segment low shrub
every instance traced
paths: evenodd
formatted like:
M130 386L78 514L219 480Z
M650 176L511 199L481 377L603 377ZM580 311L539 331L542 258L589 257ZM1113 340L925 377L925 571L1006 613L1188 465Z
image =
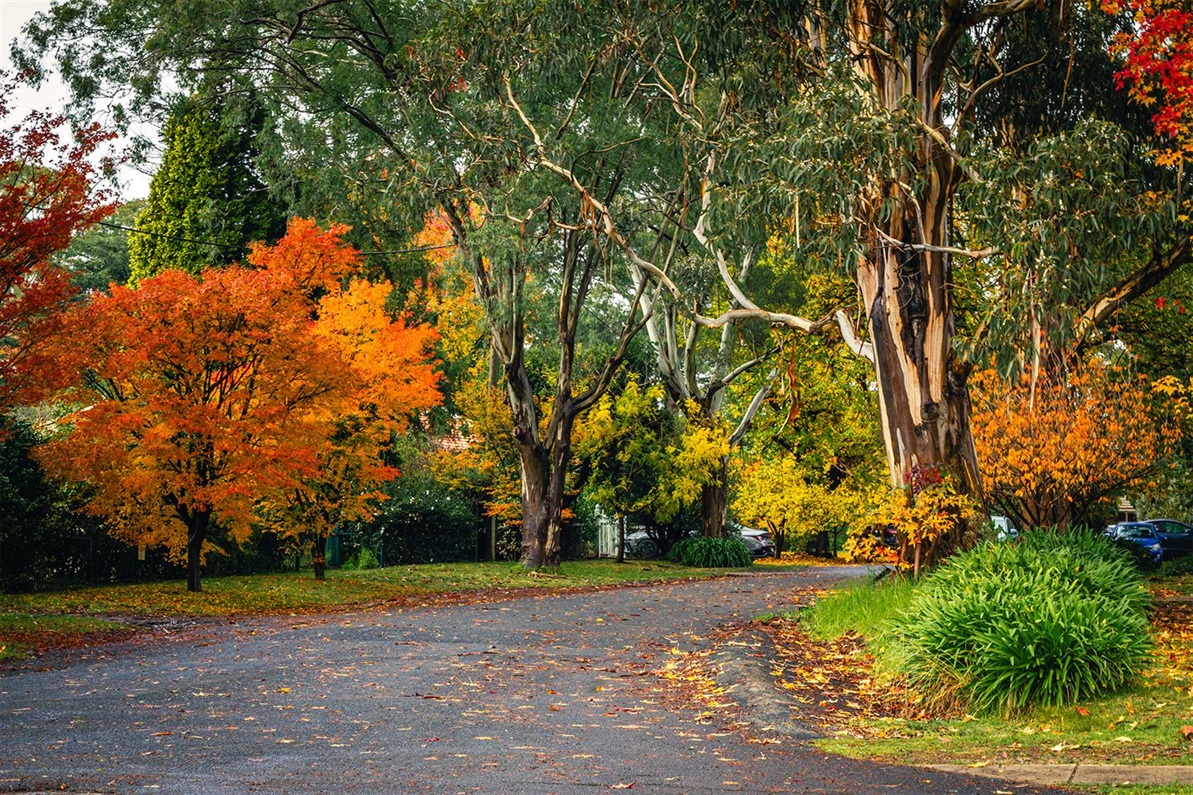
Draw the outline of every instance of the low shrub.
M894 620L886 647L890 662L907 677L914 688L940 702L959 696L979 711L1013 711L1031 705L1063 705L1121 689L1147 662L1150 643L1146 611L1150 599L1137 570L1124 553L1094 534L1037 531L1023 535L1017 544L990 542L956 556L924 579L905 611Z
M375 569L380 567L379 559L371 549L366 547L360 549L359 552L351 556L342 564L341 568L347 570L362 570Z
M682 539L673 545L668 555L669 558L691 567L712 568L738 568L750 566L752 562L752 557L747 547L739 538L728 538L701 537Z
M1172 577L1193 574L1193 555L1187 555L1164 562L1160 567L1158 574L1161 577Z

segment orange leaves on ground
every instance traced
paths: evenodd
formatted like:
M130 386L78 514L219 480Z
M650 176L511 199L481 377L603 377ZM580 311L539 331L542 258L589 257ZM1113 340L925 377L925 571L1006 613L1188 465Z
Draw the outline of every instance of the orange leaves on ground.
M1155 605L1150 616L1156 646L1153 651L1154 665L1147 675L1148 682L1163 687L1172 687L1183 690L1193 695L1193 643L1193 603L1165 600Z
M313 496L330 476L346 494L368 493L357 481L393 475L377 458L390 433L403 431L408 413L438 403L437 379L428 351L434 332L390 320L383 308L390 286L341 281L359 264L359 254L339 240L340 227L326 232L309 221L295 220L277 247L255 246L246 265L208 271L199 278L174 270L142 281L137 289L118 288L70 311L42 376L56 388L59 402L79 407L62 419L65 432L41 450L41 461L57 476L93 485L90 509L110 517L113 533L133 544L162 545L181 558L188 539L214 519L237 539L246 538L264 501L286 502L290 494Z
M764 624L763 628L775 646L779 682L787 694L801 704L800 716L826 726L839 727L852 723L854 718L870 718L898 714L904 709L904 703L890 687L877 684L871 672L872 658L865 652L861 639L853 634L831 641L821 641L812 638L803 632L797 620L780 619Z
M1074 518L1080 519L1098 500L1140 483L1173 447L1180 435L1175 423L1165 419L1146 379L1112 370L1095 362L1087 364L1081 371L1050 379L1042 378L1034 390L1026 377L1015 384L1007 384L992 371L979 372L973 379L973 430L988 494L993 502L1031 526L1067 525Z

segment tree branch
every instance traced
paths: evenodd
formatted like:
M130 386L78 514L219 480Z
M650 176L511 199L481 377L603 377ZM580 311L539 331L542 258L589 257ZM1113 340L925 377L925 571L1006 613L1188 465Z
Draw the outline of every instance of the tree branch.
M1097 298L1083 313L1076 324L1077 341L1083 340L1124 304L1148 291L1177 269L1193 260L1193 238L1185 237L1164 252L1155 252L1148 262Z
M752 424L754 417L772 388L774 380L777 375L777 369L772 369L764 384L758 391L753 398L737 427L730 436L728 442L730 448L738 446Z

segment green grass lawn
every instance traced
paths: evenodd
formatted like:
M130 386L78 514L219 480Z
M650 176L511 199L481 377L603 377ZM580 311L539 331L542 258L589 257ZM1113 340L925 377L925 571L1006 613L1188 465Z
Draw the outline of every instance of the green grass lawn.
M1121 785L1113 784L1106 787L1081 787L1075 789L1081 789L1090 793L1105 793L1109 795L1193 795L1193 787L1188 787L1184 784L1172 784L1155 787L1155 785L1127 784Z
M512 563L455 563L329 571L324 582L317 581L310 572L203 578L203 593L188 593L183 580L96 587L0 596L0 610L34 614L140 615L157 616L196 615L220 616L320 610L412 597L483 590L536 589L556 590L723 575L727 570L690 568L667 562L629 562L619 565L609 560L567 562L554 574L529 573Z
M823 750L858 758L919 763L998 764L1036 763L1193 764L1193 741L1184 736L1182 728L1193 724L1193 620L1188 606L1177 604L1153 612L1152 634L1156 644L1151 665L1130 689L1095 701L1064 707L1038 707L1010 716L948 715L930 719L902 717L865 717L839 728L837 735L817 742ZM905 586L868 586L844 591L826 599L803 619L804 628L814 637L831 638L856 627L870 633L907 598ZM1159 595L1187 592L1188 583L1167 578L1151 582ZM1114 792L1189 792L1193 789L1119 789Z
M79 641L117 627L114 623L79 619L83 616L135 617L220 616L313 612L395 601L431 602L438 594L450 599L475 592L498 593L525 589L564 590L724 575L728 570L691 568L664 561L628 561L622 565L608 560L566 562L557 573L530 573L511 563L456 563L329 571L325 581L317 581L311 572L204 578L202 593L188 593L184 580L95 587L0 596L0 647L0 659L20 659L41 631L54 640L73 633Z

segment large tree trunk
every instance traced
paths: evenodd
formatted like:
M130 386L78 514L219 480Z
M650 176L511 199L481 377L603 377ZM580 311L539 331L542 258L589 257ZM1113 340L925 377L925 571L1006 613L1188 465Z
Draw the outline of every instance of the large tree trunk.
M550 466L546 452L533 440L518 432L516 427L515 436L518 441L522 512L522 541L519 563L525 569L534 569L546 566L546 546L550 513L549 500L551 477Z
M518 443L523 517L523 526L520 565L526 569L558 568L561 562L562 544L562 520L567 472L571 451L570 439L573 421L564 419L560 424L555 443L548 448L541 444L524 426L516 425L514 434Z
M188 533L187 550L188 591L195 592L201 592L201 553L208 529L210 520L210 510L201 510L190 512L187 522Z
M897 488L909 487L913 497L922 485L947 476L958 493L981 497L981 486L971 428L967 370L953 355L954 319L949 228L951 201L963 174L947 144L948 128L942 121L941 102L946 64L967 21L948 18L938 35L915 42L900 41L881 3L857 2L853 7L852 33L858 73L868 82L875 103L892 114L915 113L921 129L915 166L897 180L876 182L866 196L870 214L869 249L859 263L856 280L865 306L873 350L882 426L891 482ZM937 549L913 549L917 568L947 554L960 536L960 529L937 542Z
M316 580L320 581L325 580L326 562L326 552L328 539L326 535L321 533L313 539L312 546L312 556L313 568Z
M706 537L724 537L725 531L727 507L728 457L722 457L715 478L703 486L701 492L701 536Z
M898 254L887 248L881 264L862 267L861 290L869 311L870 331L874 351L881 420L892 486L902 488L912 484L914 473L933 471L950 476L958 492L979 496L981 491L974 444L970 428L970 403L964 368L957 366L952 354L952 311L942 279L928 269L913 267L898 267ZM936 293L936 302L924 301L924 283ZM933 288L931 281L939 278L939 284Z
M970 402L965 368L955 360L952 349L954 331L948 254L913 248L924 244L940 248L948 245L943 197L928 195L918 201L925 211L920 222L910 201L895 213L889 235L896 240L916 241L902 246L884 243L859 267L858 282L867 311L878 387L880 415L891 483L895 488L908 488L913 498L923 486L948 479L956 491L981 501L981 486L970 422ZM941 537L930 547L912 546L915 567L932 564L954 551L963 538L961 526Z
M548 518L547 530L543 550L543 565L552 568L558 568L562 561L563 511L566 489L568 469L571 457L571 441L574 419L569 408L562 409L564 417L560 422L556 435L551 444L551 475L549 483L547 514Z

